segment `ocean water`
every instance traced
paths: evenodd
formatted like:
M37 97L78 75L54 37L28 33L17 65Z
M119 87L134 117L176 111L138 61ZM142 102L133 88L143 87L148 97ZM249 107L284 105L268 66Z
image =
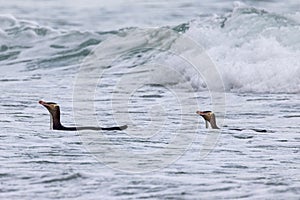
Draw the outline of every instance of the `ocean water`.
M25 1L12 0L0 3L0 66L1 70L0 121L0 199L299 199L300 193L300 100L300 14L298 1L206 1L180 0L176 1L116 0L109 3L105 1L71 1L67 0ZM40 99L57 102L61 106L62 124L71 125L113 126L127 124L129 129L122 131L92 131L70 132L49 130L49 112L37 103ZM196 115L196 110L214 110L219 130L206 129L203 119ZM251 129L263 129L267 132L256 132Z

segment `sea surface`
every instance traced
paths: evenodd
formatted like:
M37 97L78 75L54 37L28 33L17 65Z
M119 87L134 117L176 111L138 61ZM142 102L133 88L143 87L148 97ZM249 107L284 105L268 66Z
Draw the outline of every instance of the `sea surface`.
M101 199L300 199L300 17L299 2L294 0L280 1L176 0L155 1L141 0L88 1L70 0L25 1L12 0L0 2L0 144L0 199L76 199L80 200ZM49 112L37 102L41 99L58 103L61 110L61 121L65 126L86 125L107 127L128 124L128 129L121 131L86 131L74 132L50 130ZM197 110L213 110L220 129L206 129L204 120L196 114ZM258 132L252 129L266 130Z

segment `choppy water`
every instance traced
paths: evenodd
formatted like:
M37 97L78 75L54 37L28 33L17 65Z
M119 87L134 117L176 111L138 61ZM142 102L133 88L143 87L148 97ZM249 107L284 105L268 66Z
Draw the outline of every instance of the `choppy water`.
M191 1L183 0L175 2L140 1L86 2L65 0L21 3L17 1L1 2L0 13L0 64L1 68L0 137L0 199L299 199L300 189L299 150L300 146L299 111L300 65L299 14L296 1L258 1L231 2L227 1ZM41 99L58 102L61 107L63 125L82 124L109 126L128 124L129 128L125 131L113 132L66 132L49 130L49 113L36 102ZM221 131L207 131L202 119L195 114L195 110L211 110L215 110ZM267 133L251 132L252 128L267 129ZM245 128L245 131L234 131L229 128Z

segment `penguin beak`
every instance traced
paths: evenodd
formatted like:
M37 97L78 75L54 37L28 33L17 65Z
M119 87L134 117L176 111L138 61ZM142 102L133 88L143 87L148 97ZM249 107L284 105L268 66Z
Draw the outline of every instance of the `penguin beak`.
M40 100L38 103L46 107L49 107L49 103L48 105L47 102Z
M46 102L42 100L41 99L38 103L42 105L47 108L50 108L53 107L51 108L56 107L59 106L55 103L51 102Z
M207 113L200 111L196 111L196 115L197 114L201 116L203 116L207 115Z

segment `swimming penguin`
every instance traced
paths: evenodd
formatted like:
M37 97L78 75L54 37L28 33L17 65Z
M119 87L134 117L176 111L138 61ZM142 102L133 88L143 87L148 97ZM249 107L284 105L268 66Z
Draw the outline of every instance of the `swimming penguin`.
M66 127L61 124L60 119L60 109L59 105L53 102L45 102L41 100L38 103L44 106L50 113L51 124L51 128L54 130L64 130L68 131L87 130L123 130L127 128L127 125L125 125L117 127L88 127L90 126L82 127Z
M196 113L204 118L206 124L206 128L209 128L209 124L210 125L212 129L219 129L219 128L216 123L216 119L215 114L211 111L196 111ZM267 130L263 129L249 129L257 132L267 132ZM232 128L232 129L228 129L231 130L242 131L246 129Z

